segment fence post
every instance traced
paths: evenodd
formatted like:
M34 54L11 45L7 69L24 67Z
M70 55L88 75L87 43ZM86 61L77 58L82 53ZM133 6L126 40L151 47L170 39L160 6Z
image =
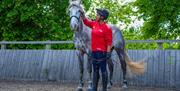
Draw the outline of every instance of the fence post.
M160 50L163 49L163 42L157 42L158 46L158 50L159 48Z
M6 44L3 44L2 42L1 46L1 50L7 49L6 48Z
M51 44L49 43L51 41L48 41L48 42L45 46L45 48L46 50L51 49Z
M44 49L48 49L46 50L51 49L51 45L50 44L46 44L46 48Z

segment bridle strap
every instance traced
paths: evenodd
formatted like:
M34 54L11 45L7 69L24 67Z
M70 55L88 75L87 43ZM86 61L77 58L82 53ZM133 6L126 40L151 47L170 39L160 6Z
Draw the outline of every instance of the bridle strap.
M82 30L83 29L82 22L80 18L81 18L79 15L79 17L75 15L74 15L70 17L70 21L73 17L75 18L79 21L77 22L81 24L79 28ZM73 6L80 8L81 8L81 7L75 4L73 4L68 7L71 8Z
M78 17L74 15L70 17L70 19L74 17L78 20L78 23L80 21L80 17ZM70 8L74 6L80 8L81 8L81 7L75 4L70 5L68 8Z
M79 23L80 19L80 18L76 16L72 16L69 18L72 19L74 17L78 20Z

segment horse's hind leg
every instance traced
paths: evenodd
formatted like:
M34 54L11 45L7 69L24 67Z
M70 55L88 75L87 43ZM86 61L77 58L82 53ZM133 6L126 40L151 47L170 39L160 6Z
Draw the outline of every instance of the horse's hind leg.
M78 89L78 91L82 91L83 85L83 79L84 65L84 56L83 58L84 54L83 52L79 50L77 53L79 63L80 75L79 80L80 78Z
M123 49L117 48L119 49L115 49L119 57L120 63L121 63L121 67L123 72L123 87L122 85L123 88L127 88L127 84L126 75L127 69L126 68L125 55L124 49Z
M112 84L113 86L112 79L113 75L114 65L111 58L107 60L107 61L108 66L109 70L110 75L109 73L108 86L106 87L111 88Z
M88 57L87 67L89 79L88 84L88 91L91 91L92 89L92 61L90 57Z

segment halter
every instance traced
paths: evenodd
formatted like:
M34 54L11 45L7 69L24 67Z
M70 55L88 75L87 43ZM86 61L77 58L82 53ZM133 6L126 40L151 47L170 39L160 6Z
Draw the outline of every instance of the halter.
M80 17L78 17L74 15L69 18L72 19L74 17L78 20L78 23L80 21Z
M78 21L79 23L80 19L80 15L79 17L75 15L71 16L70 18L71 20L74 16ZM77 8L81 8L81 7L75 4L73 4L68 7L70 8L74 6L79 7Z

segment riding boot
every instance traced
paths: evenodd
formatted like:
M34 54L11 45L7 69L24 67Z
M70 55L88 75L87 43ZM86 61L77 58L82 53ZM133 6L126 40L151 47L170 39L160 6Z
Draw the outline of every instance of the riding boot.
M102 91L107 91L107 84L108 76L107 72L103 72L102 75Z
M127 80L123 80L123 84L122 88L128 88L127 85Z
M93 77L93 91L97 91L99 79L99 73L98 72L94 72Z

